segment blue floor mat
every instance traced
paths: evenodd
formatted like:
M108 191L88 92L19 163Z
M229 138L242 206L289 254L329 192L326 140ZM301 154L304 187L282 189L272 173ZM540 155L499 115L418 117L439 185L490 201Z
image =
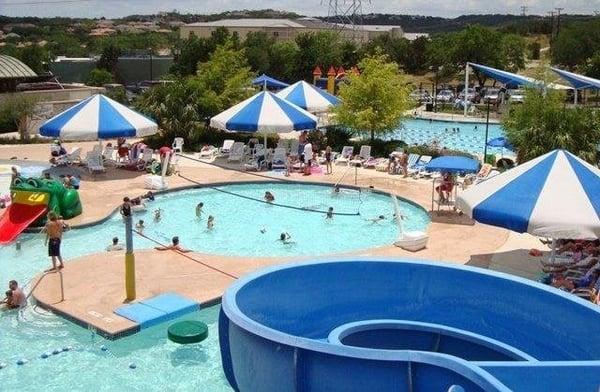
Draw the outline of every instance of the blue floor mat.
M142 329L159 324L165 321L171 320L200 309L199 303L174 293L167 293L146 299L136 303L125 305L115 309L114 313L139 324L141 330Z

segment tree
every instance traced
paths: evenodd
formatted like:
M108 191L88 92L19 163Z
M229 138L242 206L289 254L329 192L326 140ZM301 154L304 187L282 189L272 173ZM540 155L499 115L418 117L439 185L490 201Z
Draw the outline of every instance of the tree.
M107 71L114 75L115 73L118 60L121 54L121 50L118 46L111 42L103 48L101 56L97 64L97 68L106 70Z
M341 63L341 45L339 36L332 32L310 32L308 33L302 33L297 36L295 40L299 50L299 55L297 59L297 75L296 79L312 80L312 72L317 65L327 68L332 65L338 67Z
M287 81L293 81L297 80L297 65L296 60L299 55L299 50L294 41L285 41L283 42L276 42L270 49L270 65L268 73L270 76Z
M233 43L229 42L216 48L208 61L198 65L197 76L190 78L189 82L193 87L202 92L198 97L198 103L199 109L204 116L210 117L250 96L254 92L249 88L254 75L250 69L243 50L236 50Z
M524 103L512 108L503 122L504 127L508 138L517 150L517 159L521 163L532 159L555 149L565 149L594 165L597 161L597 146L600 139L600 113L590 108L579 107L570 109L565 108L563 93L555 90L550 90L529 88L526 92Z
M393 132L400 124L405 112L409 107L408 93L405 77L401 74L397 64L389 61L385 55L378 54L365 58L359 63L360 75L348 74L348 83L341 85L339 95L342 103L334 109L338 122L350 128L357 133L369 134L372 142L376 136L381 136Z
M586 61L590 58L599 50L600 34L600 18L594 18L587 22L572 23L563 27L551 46L551 52L553 63L572 69L579 65L584 65Z
M174 61L171 72L180 76L188 76L196 73L198 63L206 61L209 58L212 48L207 39L192 36L188 39L182 40L177 43L175 52Z
M46 65L49 61L49 57L48 53L45 49L40 47L36 45L25 46L20 52L19 55L20 60L29 66L32 70L38 74L40 74L46 71Z
M9 117L14 122L19 132L21 140L25 140L29 138L28 129L29 121L32 115L34 114L37 103L36 99L30 96L19 94L12 94L0 104L0 118L8 119Z
M160 85L153 87L142 94L135 103L136 108L154 119L159 126L162 138L170 142L175 137L189 137L195 133L199 129L203 122L203 118L198 110L196 103L199 91L192 87L188 81L184 79L178 79L173 82Z
M488 28L478 25L469 26L460 32L455 34L453 41L454 46L451 50L451 56L454 64L464 66L468 62L476 63L498 68L502 67L501 45L502 45L500 33ZM487 78L483 73L476 71L474 73L481 87L484 85Z
M249 32L244 43L245 53L248 63L253 70L259 73L266 73L269 71L271 64L271 58L270 54L272 50L272 47L275 43L275 39L264 32Z
M501 37L501 55L500 62L502 69L512 72L516 72L521 69L525 68L525 56L526 42L524 38L514 34L507 34Z
M599 51L595 53L592 57L587 60L584 67L582 67L585 74L586 75L590 77L600 79L600 49Z
M107 84L114 83L114 78L112 74L108 71L104 69L96 68L91 70L88 76L86 83L87 85L101 87Z

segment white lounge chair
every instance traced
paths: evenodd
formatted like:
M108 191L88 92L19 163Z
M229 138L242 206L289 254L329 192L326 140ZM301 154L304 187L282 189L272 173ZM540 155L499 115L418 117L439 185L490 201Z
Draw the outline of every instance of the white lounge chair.
M87 162L87 167L91 175L92 174L98 172L105 172L106 170L102 163L102 159L100 155L94 154L92 154L88 157Z
M182 137L176 137L173 142L172 145L172 149L174 153L179 152L180 154L183 150L184 140Z
M79 147L75 147L77 148L72 149L71 153L68 153L64 155L56 157L55 164L58 165L68 165L77 163L81 163L81 148Z
M240 142L235 142L232 147L228 157L227 160L229 162L241 162L244 157L244 153L245 147L244 143Z
M218 156L223 157L228 156L235 142L236 141L228 139L223 141L223 146L219 149L218 154Z
M218 153L218 149L212 145L208 145L203 147L202 148L199 154L199 158L209 159L215 157Z
M367 145L363 145L360 149L358 157L349 161L349 165L360 166L370 158L371 158L371 146Z
M336 165L343 164L348 165L352 157L354 151L354 147L352 146L344 146L340 155L336 158L335 163Z
M416 177L424 176L425 170L424 170L426 165L431 161L432 157L430 156L422 155L412 168L409 168L408 171L409 175L412 175Z
M139 171L145 170L152 163L153 159L153 153L154 153L153 149L146 147L137 162L137 167Z
M103 161L106 165L107 164L114 166L118 166L122 164L117 162L114 158L115 151L113 146L111 144L110 146L106 146L104 150L102 155L103 157Z
M284 148L276 148L273 155L272 162L272 168L273 170L280 169L285 169L287 164L287 158L286 149Z
M299 149L299 141L296 139L292 139L290 143L290 149L289 151L290 155L295 157L299 155L298 151Z

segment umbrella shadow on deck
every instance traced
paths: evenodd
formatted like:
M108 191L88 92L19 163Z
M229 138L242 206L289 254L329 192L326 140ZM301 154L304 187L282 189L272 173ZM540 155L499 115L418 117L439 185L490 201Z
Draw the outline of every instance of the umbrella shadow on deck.
M529 249L516 249L510 251L471 255L470 260L465 264L469 266L483 268L506 273L529 279L536 280L541 272L541 266L540 261L543 257L536 257L529 255Z

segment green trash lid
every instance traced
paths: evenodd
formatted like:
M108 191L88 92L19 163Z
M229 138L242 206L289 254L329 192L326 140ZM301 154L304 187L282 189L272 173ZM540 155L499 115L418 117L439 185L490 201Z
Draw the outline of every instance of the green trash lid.
M203 341L208 337L208 327L204 322L189 320L173 323L168 329L168 339L176 343L184 344L197 343Z

